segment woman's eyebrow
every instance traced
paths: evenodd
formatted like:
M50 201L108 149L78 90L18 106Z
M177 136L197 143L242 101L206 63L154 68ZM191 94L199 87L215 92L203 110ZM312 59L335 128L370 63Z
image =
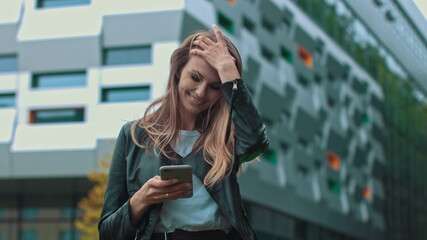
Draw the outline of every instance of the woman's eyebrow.
M196 74L199 78L203 80L204 78L204 76L196 70L191 70L192 75L193 74Z

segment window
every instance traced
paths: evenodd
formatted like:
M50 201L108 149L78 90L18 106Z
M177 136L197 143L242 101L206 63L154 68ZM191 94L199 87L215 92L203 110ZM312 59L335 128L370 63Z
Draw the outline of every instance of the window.
M118 102L137 101L141 101L148 100L150 97L150 86L137 86L133 87L129 87L111 88L106 88L102 89L102 102Z
M320 84L321 84L322 81L322 77L320 75L316 74L314 76L315 83Z
M32 229L26 229L28 230L23 230L21 234L21 239L24 240L38 240L38 232L36 230Z
M285 8L283 12L284 13L282 19L283 22L287 29L289 29L291 26L292 21L293 17L293 14L289 9Z
M289 149L289 144L283 141L280 141L280 142L279 146L284 153L287 153Z
M389 22L394 22L395 20L395 16L391 10L389 10L385 13L387 14L385 15L387 20L391 21Z
M59 239L62 240L69 240L80 239L79 233L77 231L71 230L64 230L66 231L62 231L61 230Z
M30 123L52 123L75 122L83 122L84 120L84 109L82 108L77 108L73 109L56 109L36 110L32 110L30 113Z
M38 74L34 75L32 81L32 85L31 83L32 88L49 88L64 87L68 87L85 86L86 84L86 73L84 72L73 72L69 73L56 73L42 74Z
M311 68L313 67L313 58L311 53L303 47L301 46L298 47L298 52L301 59L306 66L306 67Z
M373 195L372 189L370 187L366 186L363 189L362 194L364 198L369 200L372 199Z
M255 28L255 24L250 20L247 17L243 16L243 27L250 31L250 32L254 32Z
M382 6L384 4L384 0L374 0L374 3L378 6Z
M225 29L230 33L233 34L235 33L234 26L233 22L227 17L221 13L219 13L217 14L218 20L219 25Z
M61 211L61 215L66 218L68 218L66 219L72 218L75 213L75 209L71 207L65 207L67 208L62 208Z
M271 149L267 149L267 151L262 155L261 156L262 159L265 160L270 163L274 165L277 165L277 152L275 150Z
M328 179L327 182L328 189L333 193L338 195L340 192L340 185L338 181L332 179Z
M272 62L273 63L275 58L274 53L267 49L266 47L262 46L261 47L261 53L264 58L270 62Z
M0 72L17 71L18 69L18 63L17 56L15 55L2 55L4 56L0 56Z
M37 8L51 8L60 7L75 6L88 5L90 4L90 0L37 0Z
M297 77L298 83L302 86L306 88L309 87L310 83L308 79L301 75L298 75Z
M309 172L309 171L308 167L302 164L298 164L297 169L298 171L302 176L307 177Z
M227 0L228 3L233 6L236 4L236 0Z
M264 17L262 19L262 25L268 32L273 33L274 33L275 29L275 27L273 23L268 20Z
M142 46L138 47L116 48L110 48L104 50L104 54L103 65L116 65L139 64L150 63L152 62L151 46Z
M333 152L332 151L328 151L326 155L328 164L333 170L338 171L340 170L341 161L339 156Z
M292 64L293 62L293 58L292 54L288 49L283 46L281 46L280 49L281 56L289 63Z
M39 211L39 209L37 208L23 208L21 212L22 218L25 220L32 220L37 219Z
M14 107L15 105L15 94L13 93L9 93L5 94L0 94L0 108L10 107Z

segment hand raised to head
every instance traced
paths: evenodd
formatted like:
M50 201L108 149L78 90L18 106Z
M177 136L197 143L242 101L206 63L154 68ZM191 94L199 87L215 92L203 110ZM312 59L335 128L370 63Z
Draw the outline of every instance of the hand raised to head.
M205 36L199 36L194 40L193 44L198 46L200 48L195 48L190 50L190 54L202 57L205 60L216 70L217 70L222 82L230 81L236 78L241 78L234 61L236 61L229 51L227 45L221 32L219 28L215 25L213 25L212 28L218 41L216 42Z

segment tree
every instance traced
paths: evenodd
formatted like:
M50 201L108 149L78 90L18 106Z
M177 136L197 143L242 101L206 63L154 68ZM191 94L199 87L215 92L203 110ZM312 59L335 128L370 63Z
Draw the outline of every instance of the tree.
M98 239L98 230L97 226L99 221L103 203L108 177L109 161L106 159L111 159L111 154L109 153L104 155L99 162L101 169L99 170L92 170L88 175L88 179L95 184L88 193L86 197L82 198L78 203L78 208L82 210L83 216L75 221L75 225L78 230L82 233L81 240L94 240Z

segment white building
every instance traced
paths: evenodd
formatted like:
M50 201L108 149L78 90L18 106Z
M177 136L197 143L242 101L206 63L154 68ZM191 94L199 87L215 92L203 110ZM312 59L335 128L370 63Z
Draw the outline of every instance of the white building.
M125 123L141 117L149 103L162 94L166 86L170 54L187 35L198 29L209 29L213 22L220 26L239 48L244 64L244 77L268 129L271 145L263 161L250 165L240 179L242 193L250 220L261 239L383 239L387 229L382 206L386 197L382 180L386 160L383 142L385 125L381 109L384 99L383 90L368 68L376 65L403 79L410 77L418 87L420 99L424 99L427 71L426 25L413 3L405 0L386 1L378 0L169 0L150 1L146 0L1 0L0 5L0 240L79 239L72 221L81 214L75 205L92 185L85 177L93 169L99 168L98 161L109 157L120 127ZM382 60L378 64L368 58L370 49Z

